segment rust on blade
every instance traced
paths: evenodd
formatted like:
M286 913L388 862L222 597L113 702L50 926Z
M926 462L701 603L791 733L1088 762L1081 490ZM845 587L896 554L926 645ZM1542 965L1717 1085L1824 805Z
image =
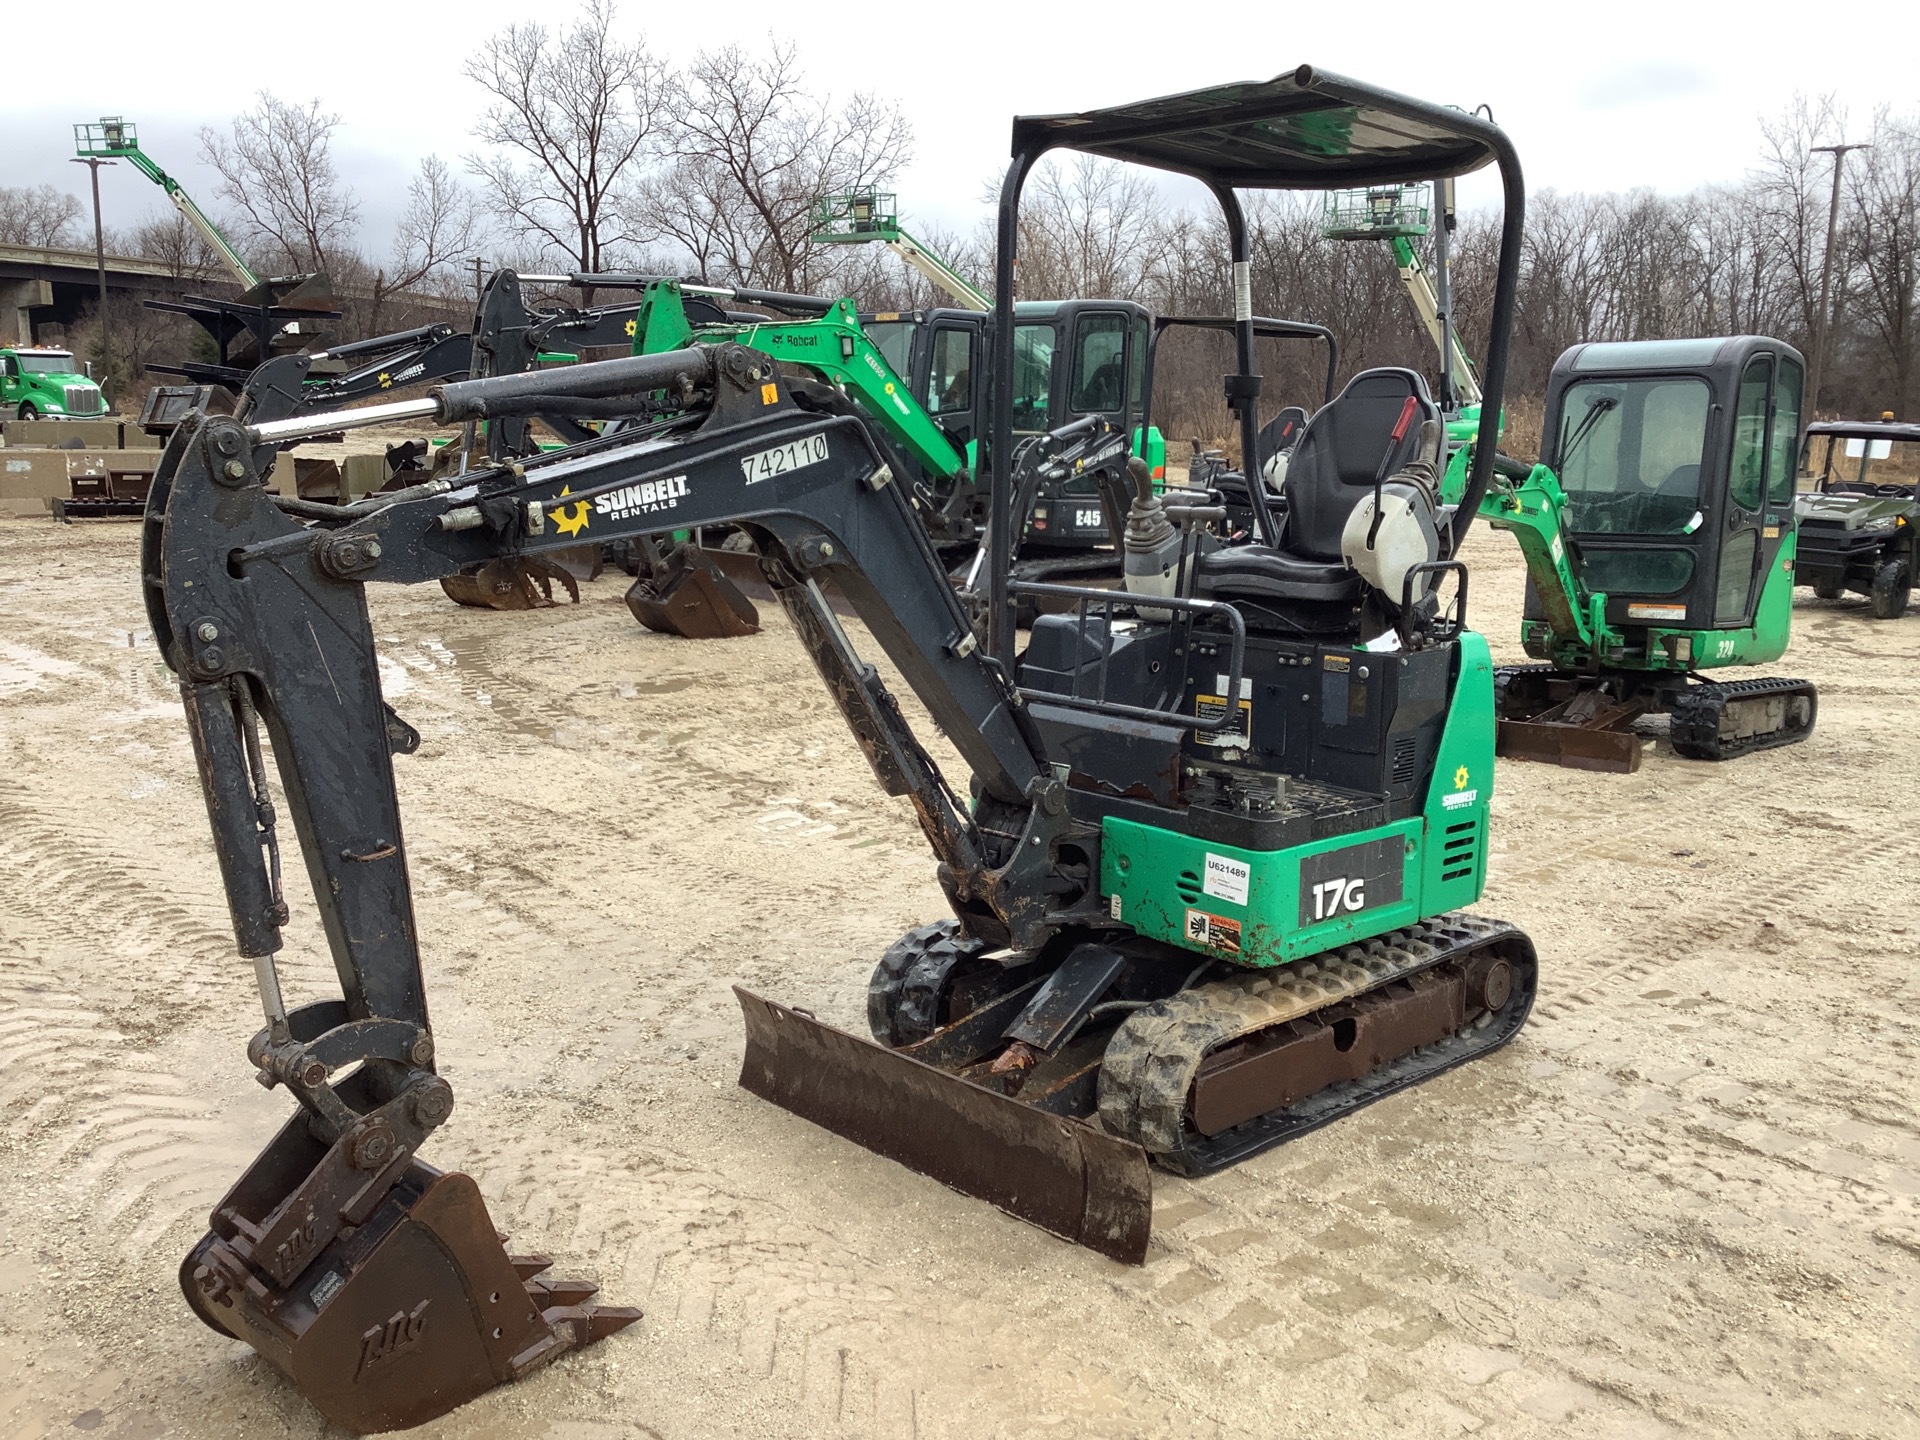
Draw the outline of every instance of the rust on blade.
M1037 1226L1124 1263L1143 1263L1150 1231L1152 1190L1149 1163L1144 1149L1074 1118L1047 1113L840 1030L735 986L748 1034L740 1084L747 1090L862 1146Z
M1502 757L1537 761L1566 767L1613 773L1634 773L1639 769L1644 736L1627 729L1596 728L1584 725L1535 720L1500 720L1497 731L1496 753Z

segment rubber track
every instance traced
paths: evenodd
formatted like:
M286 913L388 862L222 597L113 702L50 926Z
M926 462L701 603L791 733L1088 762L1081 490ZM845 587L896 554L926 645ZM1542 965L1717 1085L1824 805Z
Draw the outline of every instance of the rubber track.
M1810 735L1817 717L1817 694L1809 681L1776 677L1724 682L1699 681L1677 695L1671 709L1670 737L1676 753L1687 758L1717 761L1798 742ZM1765 696L1804 694L1810 704L1806 724L1799 728L1785 728L1743 739L1721 737L1719 723L1728 703Z
M1495 713L1497 719L1524 719L1524 716L1512 716L1507 713L1507 696L1513 679L1539 675L1551 675L1563 673L1552 663L1525 663L1527 664L1496 666L1495 671Z
M893 1048L924 1040L937 1026L938 1009L948 975L961 963L988 948L964 934L957 919L947 918L910 930L885 951L869 982L867 1009L870 1030L878 1043Z
M1119 1027L1105 1053L1100 1080L1099 1113L1104 1129L1139 1142L1160 1165L1189 1176L1207 1173L1303 1134L1385 1096L1492 1050L1518 1033L1531 1007L1538 976L1531 945L1520 931L1502 921L1456 911L1389 934L1293 963L1278 973L1245 974L1195 987L1138 1011ZM1187 1099L1204 1056L1241 1036L1302 1016L1496 944L1515 942L1513 998L1489 1023L1411 1053L1360 1079L1330 1086L1310 1097L1209 1139L1185 1127Z

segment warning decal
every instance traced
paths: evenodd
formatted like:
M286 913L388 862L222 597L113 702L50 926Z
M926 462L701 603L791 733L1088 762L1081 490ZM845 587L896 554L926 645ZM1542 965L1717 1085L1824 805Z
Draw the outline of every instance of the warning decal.
M1185 935L1189 942L1204 945L1238 955L1241 951L1242 926L1239 921L1193 909L1186 909Z

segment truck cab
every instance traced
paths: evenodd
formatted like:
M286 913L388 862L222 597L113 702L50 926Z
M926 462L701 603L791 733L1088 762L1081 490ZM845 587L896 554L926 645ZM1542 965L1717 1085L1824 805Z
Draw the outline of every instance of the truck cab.
M0 348L0 413L22 419L69 417L96 417L106 412L106 402L100 386L85 374L77 373L71 351L41 347Z

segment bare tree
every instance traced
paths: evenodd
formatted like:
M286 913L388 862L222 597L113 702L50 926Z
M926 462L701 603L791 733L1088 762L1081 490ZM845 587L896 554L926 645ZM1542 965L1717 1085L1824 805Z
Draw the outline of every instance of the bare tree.
M78 223L84 212L80 201L73 195L59 191L48 184L35 187L0 187L0 243L38 247L62 247L78 244L81 237Z
M208 127L200 131L202 156L223 178L218 194L237 210L243 232L241 239L265 255L270 265L324 271L353 248L359 217L358 208L331 159L331 139L341 117L322 112L317 98L302 106L285 102L262 90L257 107L235 118L230 141Z
M792 43L776 41L765 57L730 47L697 56L683 82L673 118L669 167L636 202L646 210L646 225L685 248L705 277L805 292L819 284L837 264L810 237L813 205L825 194L889 181L911 155L911 130L896 105L859 93L843 105L810 96Z
M1165 233L1158 219L1165 209L1153 181L1138 169L1088 155L1044 164L1033 177L1022 209L1019 258L1019 293L1026 298L1105 298L1137 296L1161 256Z
M175 278L201 280L226 277L223 262L200 229L176 211L169 211L143 222L111 243L124 253L161 261Z
M1851 183L1863 319L1872 343L1891 382L1887 397L1896 413L1909 418L1914 415L1915 383L1920 371L1920 120L1896 120L1883 111L1876 119L1872 149L1866 151Z
M371 283L371 304L367 327L377 333L382 327L382 313L391 296L423 287L442 290L450 267L472 253L482 220L473 196L438 156L427 156L409 187L408 202L397 225L390 263L375 270ZM465 280L454 276L454 288L464 292Z
M488 39L465 69L494 99L474 133L496 153L467 157L467 168L483 182L492 209L503 219L538 236L579 270L600 271L620 245L648 237L622 229L615 197L637 181L650 156L661 122L667 72L640 41L622 46L611 33L616 10L611 0L591 0L578 24L553 35L538 24L514 25Z
M1779 116L1761 123L1765 155L1749 186L1754 200L1753 217L1790 288L1794 311L1792 333L1781 336L1807 348L1820 329L1818 314L1822 266L1826 263L1825 238L1831 159L1814 153L1814 146L1839 137L1846 116L1830 93L1813 99L1799 94ZM1843 262L1844 244L1834 259L1834 289L1828 321L1831 325L1843 310L1848 281Z

